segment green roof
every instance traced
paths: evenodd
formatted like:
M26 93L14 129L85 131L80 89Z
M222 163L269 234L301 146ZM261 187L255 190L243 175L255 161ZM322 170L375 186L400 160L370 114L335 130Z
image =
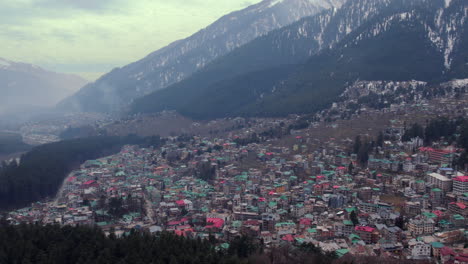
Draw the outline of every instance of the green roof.
M242 221L233 221L232 224L233 227L241 227L242 225Z
M348 252L349 254L349 249L340 249L335 251L336 255L340 258L347 254Z
M345 225L354 225L352 221L348 220L344 220L343 223Z
M424 216L428 218L437 218L437 215L433 213L430 213L427 212L423 213Z
M456 220L464 220L466 219L462 216L458 214L457 215L453 215L453 218Z
M295 223L289 222L279 222L281 223L277 223L275 226L277 227L284 226L284 225L289 226L296 225Z
M229 243L224 243L219 246L224 249L229 249L230 245Z
M445 245L439 242L432 242L431 244L433 248L443 248L444 246Z
M305 240L302 238L295 238L296 241L300 244L304 243Z

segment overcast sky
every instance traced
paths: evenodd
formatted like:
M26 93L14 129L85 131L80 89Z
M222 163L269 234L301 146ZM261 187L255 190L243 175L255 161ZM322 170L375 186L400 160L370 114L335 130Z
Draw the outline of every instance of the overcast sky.
M77 73L89 79L93 79L115 67L122 66L138 59L176 40L187 37L210 24L223 15L261 1L259 0L0 0L0 57L12 60L36 64L52 70L64 72Z

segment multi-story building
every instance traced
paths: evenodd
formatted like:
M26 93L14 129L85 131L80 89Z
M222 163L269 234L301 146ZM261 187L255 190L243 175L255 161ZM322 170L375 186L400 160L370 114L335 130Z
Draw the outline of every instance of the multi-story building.
M460 177L455 177L453 180L453 193L458 195L462 195L466 193L468 193L468 176L458 176Z
M460 215L464 217L468 217L468 207L465 203L461 202L453 202L449 204L448 209L452 214L456 214Z
M367 244L375 243L378 239L379 233L378 235L378 231L374 228L366 226L356 226L355 229L356 234Z
M434 232L435 228L435 222L431 219L411 219L408 224L408 229L410 233L414 236L416 236L424 234L429 234Z
M420 241L419 240L416 244L411 247L411 252L412 256L411 257L416 260L425 259L429 259L431 256L431 245L425 243Z
M452 179L449 178L438 173L429 173L427 177L427 182L433 186L434 188L438 188L442 190L444 192L450 192L452 189Z
M453 160L453 156L452 152L447 150L442 150L430 149L426 152L428 153L429 160L431 163L442 164L451 164L451 163Z

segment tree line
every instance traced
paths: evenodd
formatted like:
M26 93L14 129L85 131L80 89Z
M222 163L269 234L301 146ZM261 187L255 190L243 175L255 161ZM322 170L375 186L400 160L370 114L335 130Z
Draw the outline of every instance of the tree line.
M446 117L442 117L426 122L426 126L423 126L417 123L412 124L410 127L405 129L405 133L402 137L402 141L409 141L414 138L418 137L424 140L424 145L430 145L434 142L444 139L448 145L454 145L459 148L463 149L463 151L457 159L456 158L453 165L462 167L462 169L467 167L468 163L468 119L461 117L450 119Z
M323 252L321 248L309 243L295 243L283 245L266 250L261 240L243 236L236 237L225 247L220 246L220 242L210 235L208 239L194 239L177 236L172 233L164 232L154 235L142 230L131 230L119 238L112 231L107 237L98 227L48 225L44 226L23 224L16 226L9 225L4 219L0 221L0 263L25 264L149 264L194 264L198 263L215 264L287 264L291 263L310 264L343 264L360 263L365 264L378 263L414 263L416 262L377 257L357 257L349 255L339 258L334 252L329 253Z
M33 147L23 142L21 135L9 133L0 133L0 155L7 155L12 153L26 151Z

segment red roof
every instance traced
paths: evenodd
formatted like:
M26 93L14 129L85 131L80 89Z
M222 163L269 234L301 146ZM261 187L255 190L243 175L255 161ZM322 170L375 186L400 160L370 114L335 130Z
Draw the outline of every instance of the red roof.
M443 256L451 255L455 255L455 253L451 248L447 247L443 247L440 251L440 254Z
M308 226L311 225L312 221L311 219L306 218L302 218L299 223L301 224L299 225L304 225Z
M90 185L96 182L95 180L90 180L86 182L85 181L84 185Z
M357 231L372 232L376 229L371 227L365 226L356 226L355 229Z
M187 237L185 236L187 236L187 232L193 232L193 229L189 228L191 229L180 230L176 230L174 231L176 235L181 236Z
M443 212L439 210L434 211L432 212L439 217L442 217L443 216Z
M170 221L169 223L168 221L168 226L171 226L178 225L182 222L178 221Z
M454 179L455 181L464 182L468 182L468 176L458 176L460 177L455 177Z
M285 241L292 242L294 241L294 237L290 234L283 236L282 240Z
M191 229L191 226L189 225L180 225L182 226L177 226L176 229L178 230Z
M247 220L242 223L245 225L249 225L254 226L259 225L259 221L257 220Z
M176 204L180 206L186 205L184 204L186 203L182 200L178 200L177 202L176 200Z
M213 224L206 227L209 228L213 227L220 228L224 225L224 220L219 218L207 218L207 223L209 223Z
M458 256L454 259L464 263L468 263L468 254L466 254L460 253L459 256Z
M73 181L77 178L75 176L71 177L66 181L71 182Z

